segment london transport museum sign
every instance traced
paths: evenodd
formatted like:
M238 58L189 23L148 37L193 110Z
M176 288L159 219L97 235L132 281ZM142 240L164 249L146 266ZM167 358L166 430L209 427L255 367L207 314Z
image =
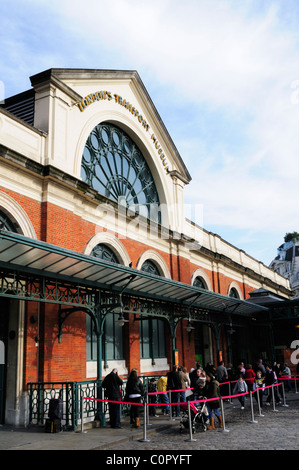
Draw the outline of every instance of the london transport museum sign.
M135 116L147 132L149 132L150 127L143 117L135 107L130 103L117 94L113 94L109 91L98 91L88 95L76 104L82 113L88 106L97 101L106 100L110 101L114 98L116 103L126 108L134 116ZM169 172L169 167L167 163L166 157L155 135L151 134L151 139L156 148L165 170L168 175Z

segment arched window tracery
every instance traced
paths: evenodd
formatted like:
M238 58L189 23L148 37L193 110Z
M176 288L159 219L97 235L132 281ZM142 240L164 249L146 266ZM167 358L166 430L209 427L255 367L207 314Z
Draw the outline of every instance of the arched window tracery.
M82 180L87 183L101 194L111 200L119 204L125 204L127 208L130 212L139 214L155 221L161 224L161 212L159 206L159 197L153 177L149 167L145 159L137 145L123 130L112 124L105 122L99 124L93 129L86 142L82 157L81 174Z

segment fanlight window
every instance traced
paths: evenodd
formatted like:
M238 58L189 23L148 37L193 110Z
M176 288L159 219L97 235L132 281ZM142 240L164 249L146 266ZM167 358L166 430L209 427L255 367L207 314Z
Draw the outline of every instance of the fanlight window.
M158 275L160 276L160 273L155 263L150 260L146 260L143 264L140 270L151 274Z
M13 232L17 232L17 230L15 226L8 216L2 211L0 209L0 230Z
M119 264L119 261L113 250L108 247L107 245L103 244L97 244L93 249L91 253L91 257L92 256L108 261Z
M140 150L130 137L121 129L109 123L101 123L94 128L88 138L85 146L82 159L81 174L82 180L86 182L101 194L117 203L125 204L130 212L137 213L160 223L161 221L161 214L159 208L159 198L155 183L148 165Z
M196 287L198 287L204 289L208 289L207 285L203 278L198 276L194 279L193 285Z
M234 298L239 299L240 297L236 288L234 288L234 287L230 289L229 296L230 297Z

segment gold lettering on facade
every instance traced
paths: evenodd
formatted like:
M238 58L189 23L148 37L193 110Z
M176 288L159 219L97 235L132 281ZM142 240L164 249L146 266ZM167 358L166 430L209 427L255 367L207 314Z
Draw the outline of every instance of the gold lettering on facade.
M98 91L88 95L79 102L77 104L80 111L83 112L88 106L97 101L107 100L109 101L113 100L114 95L115 102L120 105L127 109L131 114L137 118L138 122L142 125L144 129L148 132L150 128L149 124L146 121L136 108L129 102L125 99L124 99L119 95L115 93L112 97L112 93L108 91ZM169 167L166 160L166 157L162 149L160 144L154 134L152 134L151 139L154 144L165 170L168 175L169 171Z

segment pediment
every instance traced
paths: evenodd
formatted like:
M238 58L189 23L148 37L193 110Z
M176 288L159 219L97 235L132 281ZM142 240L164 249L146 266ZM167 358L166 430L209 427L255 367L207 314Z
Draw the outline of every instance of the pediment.
M168 172L187 184L191 181L191 177L183 161L156 108L143 83L137 71L131 70L71 69L53 68L30 77L32 85L36 90L49 86L56 87L69 96L73 104L80 113L86 113L93 109L99 109L102 102L115 104L134 117L135 121L150 135L151 141Z

